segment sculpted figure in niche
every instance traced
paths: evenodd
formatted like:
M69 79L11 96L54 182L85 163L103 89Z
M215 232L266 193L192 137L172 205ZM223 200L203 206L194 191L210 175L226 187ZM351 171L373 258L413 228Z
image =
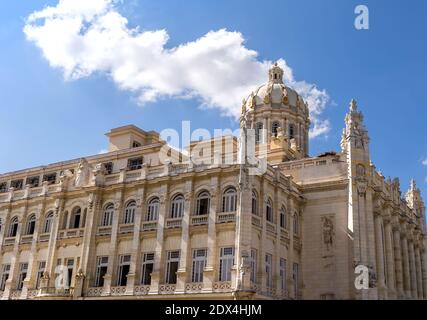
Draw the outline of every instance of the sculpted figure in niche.
M332 248L334 235L334 228L333 223L331 219L327 217L323 217L323 240L327 250L329 251Z

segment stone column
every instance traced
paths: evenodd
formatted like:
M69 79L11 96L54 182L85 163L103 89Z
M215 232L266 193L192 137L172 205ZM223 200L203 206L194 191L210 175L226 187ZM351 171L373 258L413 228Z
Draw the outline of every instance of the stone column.
M141 238L140 240L142 222L143 210L143 203L145 203L145 197L144 199L145 192L143 188L138 190L137 201L136 199L137 207L135 212L134 227L132 244L131 255L131 259L129 271L127 278L126 295L134 295L134 288L136 284L136 276L137 264L140 260L141 250L140 251L141 243Z
M382 233L381 229L382 223L382 217L380 213L375 213L375 233L376 255L376 260L378 280L378 283L380 291L383 291L385 288L385 264L383 250L384 247Z
M185 198L184 211L184 215L182 221L182 233L180 247L180 257L179 268L177 272L177 280L176 293L185 293L185 286L187 281L187 277L191 272L191 263L189 268L187 265L188 261L192 254L190 250L190 235L189 231L192 196L191 183L186 187L191 189L186 191Z
M418 297L419 299L423 299L423 294L424 296L423 289L422 270L421 260L419 246L417 246L419 245L415 246L415 258L416 270L417 282L417 286L418 292L417 290Z
M34 283L34 276L36 271L37 265L37 253L38 235L41 228L40 226L43 226L43 222L42 224L41 221L44 216L43 211L44 213L44 206L43 204L36 215L36 220L32 243L31 245L30 254L28 262L28 269L26 278L24 279L23 288L21 294L21 299L27 299L28 295L28 291Z
M6 300L9 299L10 294L12 290L17 288L12 287L15 285L16 281L16 275L18 271L19 265L19 260L20 256L19 245L21 238L22 230L24 226L23 225L25 221L25 217L20 217L18 220L18 224L14 247L13 252L12 259L10 267L10 271L8 279L6 282L5 287L2 298L2 300Z
M158 294L160 285L163 280L164 266L164 252L163 248L164 242L164 232L166 216L166 201L169 197L168 192L168 186L164 185L161 189L160 203L158 223L157 230L155 253L154 262L155 260L153 271L151 275L151 282L149 294Z
M293 222L294 218L295 206L294 199L289 198L288 203L290 204L289 213L289 236L290 240L288 254L288 258L289 260L287 264L287 269L286 271L289 297L293 297L296 301L298 298L298 292L295 292L295 285L293 275L294 274L293 270L293 266L295 262L294 253L294 232L293 227L294 223ZM301 269L300 272L299 278L301 275Z
M398 226L399 225L395 225L393 229L393 233L394 235L393 239L394 241L394 245L395 269L396 285L398 294L398 298L400 299L404 297L403 276L402 254L401 250L400 233Z
M427 301L427 257L425 249L423 247L423 250L421 252L421 261L423 284L423 291L424 299L426 299Z
M417 299L418 295L416 271L415 259L414 244L412 239L411 238L408 244L409 254L409 259L411 287L411 295L413 299Z
M208 228L207 251L207 261L206 266L203 273L203 291L208 292L212 292L213 284L215 281L215 273L217 262L217 256L218 254L216 240L216 218L218 202L219 188L219 183L218 178L214 177L211 180L212 189L211 190L211 195L210 208L208 222Z
M113 275L116 268L117 260L117 255L118 245L117 241L119 228L119 223L123 206L123 190L120 190L115 203L114 204L114 211L112 225L110 244L109 252L108 257L108 264L107 271L104 277L103 296L107 296L111 294L111 288L113 279Z
M101 200L102 196L100 191L98 190L90 194L88 200L88 205L82 243L80 264L75 278L76 284L74 290L74 298L81 297L86 287L88 288L93 274L93 267L96 262L96 248L97 218L101 208Z
M411 283L409 260L409 253L407 237L405 233L403 233L402 236L401 240L402 248L403 270L403 282L405 294L408 299L411 297Z
M392 299L396 299L395 269L394 258L393 242L392 237L392 227L390 221L387 221L384 228L385 236L385 247L386 251L387 269L387 277L388 297Z

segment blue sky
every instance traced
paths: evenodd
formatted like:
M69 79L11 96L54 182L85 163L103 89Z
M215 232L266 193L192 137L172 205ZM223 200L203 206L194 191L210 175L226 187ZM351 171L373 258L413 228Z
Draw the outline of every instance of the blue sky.
M141 32L166 29L169 38L164 48L175 48L180 45L195 41L209 32L225 28L229 32L238 31L245 40L244 47L257 52L257 67L262 68L261 62L283 59L292 70L296 81L304 81L326 91L330 99L318 117L330 122L330 131L311 140L310 154L314 155L327 150L338 150L344 119L350 99L354 97L363 113L371 140L371 156L375 165L385 176L400 177L402 191L406 191L410 178L415 177L425 196L427 189L427 165L421 164L427 157L427 128L425 124L427 95L427 41L425 34L427 27L427 1L342 1L336 0L262 1L177 1L124 1L116 7L117 12L128 19L128 28L139 26ZM59 1L4 1L0 2L0 110L0 148L4 150L0 162L0 173L95 154L107 147L106 132L115 127L132 123L144 129L160 131L166 128L180 128L182 120L190 120L193 128L237 128L238 124L233 117L222 115L225 109L200 107L206 100L197 95L189 99L161 96L155 101L142 104L138 92L123 89L105 72L97 70L74 80L65 80L62 68L56 68L44 57L42 48L33 41L29 41L23 31L28 16L48 5L56 6ZM370 29L359 31L354 28L354 8L359 4L367 5L370 12ZM199 81L205 83L200 90L209 88L209 80L201 77ZM209 98L216 99L216 94L209 93ZM224 98L219 99L215 104L221 104ZM227 82L216 85L228 86Z

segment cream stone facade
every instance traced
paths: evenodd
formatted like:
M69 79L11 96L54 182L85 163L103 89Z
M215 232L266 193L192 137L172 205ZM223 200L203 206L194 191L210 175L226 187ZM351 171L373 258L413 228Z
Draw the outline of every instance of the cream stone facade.
M251 167L241 151L251 142L243 133L240 139L226 137L190 144L189 151L211 149L205 160L197 163L177 151L170 152L170 162L164 163L160 155L166 144L156 132L147 132L131 125L114 129L107 134L110 144L108 153L0 175L0 297L6 299L427 299L427 270L425 210L419 190L413 181L406 194L402 197L398 179L390 180L377 171L370 158L368 134L354 99L346 116L340 152L330 152L314 157L309 156L309 114L307 104L296 92L283 84L283 71L275 64L270 70L268 82L250 94L242 103L241 132L255 131L254 142L261 163L263 150L266 154L266 168L259 174L251 174ZM232 147L224 152L226 139Z

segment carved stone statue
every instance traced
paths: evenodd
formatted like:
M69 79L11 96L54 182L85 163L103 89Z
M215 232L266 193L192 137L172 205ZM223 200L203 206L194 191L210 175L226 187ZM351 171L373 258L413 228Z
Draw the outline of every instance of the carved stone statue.
M75 185L77 187L81 187L87 185L90 174L90 166L86 159L82 158L79 164L76 172Z
M324 217L322 218L323 224L323 241L326 246L326 249L329 251L332 247L334 239L334 228L332 220L328 217Z

